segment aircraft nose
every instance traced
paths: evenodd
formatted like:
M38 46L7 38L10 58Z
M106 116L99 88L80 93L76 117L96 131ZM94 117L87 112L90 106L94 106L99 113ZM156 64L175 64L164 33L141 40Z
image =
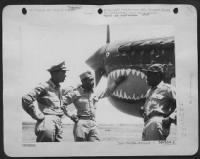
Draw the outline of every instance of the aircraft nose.
M118 51L121 52L130 52L131 50L131 46L129 42L128 44L122 45L118 48Z

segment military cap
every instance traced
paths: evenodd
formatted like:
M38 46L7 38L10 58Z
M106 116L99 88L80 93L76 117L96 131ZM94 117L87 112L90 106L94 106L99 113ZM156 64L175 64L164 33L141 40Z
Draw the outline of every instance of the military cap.
M49 72L53 72L63 70L64 71L68 71L66 68L65 62L64 61L56 65L51 66L48 70Z
M89 79L93 79L93 76L91 72L89 71L87 71L85 72L81 74L80 73L80 78L81 80L89 78Z
M159 72L163 73L165 68L165 65L163 64L153 64L149 66L145 71L150 72Z

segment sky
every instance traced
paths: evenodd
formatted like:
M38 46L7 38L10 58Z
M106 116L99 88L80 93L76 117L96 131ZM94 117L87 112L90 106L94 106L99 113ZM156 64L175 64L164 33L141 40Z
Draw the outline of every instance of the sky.
M11 107L16 107L19 112L22 121L34 121L22 110L21 103L21 97L26 93L35 87L38 83L46 81L50 78L49 74L47 70L49 67L60 62L65 61L70 71L67 73L67 77L62 87L75 86L80 83L79 75L86 70L91 70L85 63L85 60L99 48L106 43L106 25L107 21L103 21L102 17L97 16L93 16L89 19L87 16L79 16L76 12L60 11L53 11L47 12L39 10L35 10L34 6L30 8L27 8L27 15L22 15L20 8L8 6L3 13L3 19L4 23L3 28L3 63L4 89L5 99L8 104L8 110L13 111ZM167 36L172 36L174 31L172 25L162 25L154 24L142 25L137 21L129 23L114 23L110 24L110 34L111 42L127 40L141 40L147 38L153 38ZM144 121L140 118L134 117L121 112L114 107L107 99L102 99L97 106L97 121L100 123L141 123ZM106 78L103 78L100 83L99 87L102 89L106 88ZM68 118L64 118L65 123L71 122ZM7 12L6 10L12 10L12 12Z

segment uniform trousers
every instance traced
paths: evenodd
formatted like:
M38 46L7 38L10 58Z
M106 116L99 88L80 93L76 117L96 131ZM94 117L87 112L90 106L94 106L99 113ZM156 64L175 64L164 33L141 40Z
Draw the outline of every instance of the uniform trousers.
M100 141L99 137L98 136L99 133L97 127L96 122L92 120L81 119L76 123L74 125L73 133L74 137L74 139L76 142L80 142L83 141L81 142L87 141L91 142Z
M170 127L164 127L163 124L163 119L165 118L160 116L156 117L156 116L151 118L145 122L143 131L142 135L142 139L143 141L150 140L166 140L167 136L168 137L170 129Z
M45 115L45 118L41 121L37 121L35 128L35 133L37 137L36 140L36 142L61 142L63 139L63 135L62 137L63 131L63 127L61 119L62 118L56 115Z

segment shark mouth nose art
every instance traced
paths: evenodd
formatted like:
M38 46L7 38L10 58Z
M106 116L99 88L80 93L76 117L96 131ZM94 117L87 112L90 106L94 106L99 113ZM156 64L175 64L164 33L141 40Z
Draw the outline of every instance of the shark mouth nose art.
M108 74L108 80L111 81L115 81L119 76L123 76L123 75L127 76L128 79L127 80L131 81L131 83L135 81L140 81L140 83L145 84L146 84L146 75L142 72L138 70L132 69L128 68L130 69L120 69L114 70ZM145 95L145 92L134 92L134 86L132 89L130 84L129 83L129 87L127 83L127 87L131 88L130 89L129 91L126 89L124 89L124 86L118 88L113 92L112 96L114 96L121 99L132 100L137 100L144 99Z
M107 76L107 88L111 85L121 76L127 76L127 79L117 86L113 93L108 98L112 105L124 113L129 114L135 116L141 117L141 106L143 106L145 102L145 97L146 93L149 88L147 81L147 77L143 70L147 69L151 64L158 63L167 65L166 70L167 70L164 75L164 80L166 83L170 83L172 77L175 77L174 37L164 37L151 39L147 39L136 41L118 41L111 43L108 42L97 50L94 54L89 57L86 62L95 72L95 79L97 86L102 76Z

